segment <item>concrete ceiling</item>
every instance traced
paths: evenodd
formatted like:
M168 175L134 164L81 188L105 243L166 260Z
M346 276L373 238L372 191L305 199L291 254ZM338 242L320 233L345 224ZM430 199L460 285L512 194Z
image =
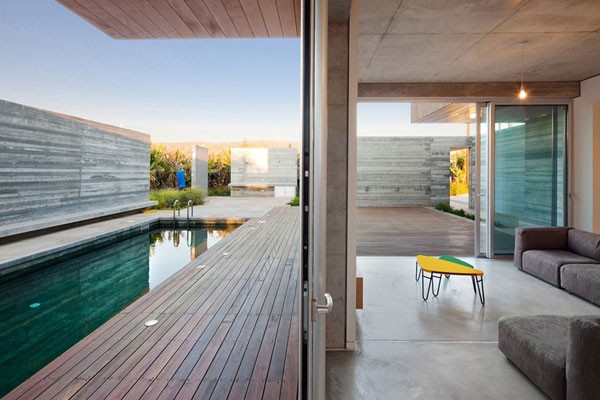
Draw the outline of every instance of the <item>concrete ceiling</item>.
M600 74L600 0L359 0L359 83L478 82L514 82L519 80L522 68L525 81L579 81ZM112 37L122 39L145 38L298 37L300 29L300 0L56 0ZM349 0L331 0L332 4L347 7ZM528 41L523 47L524 61L521 69L521 41Z
M524 46L524 79L531 81L579 81L600 74L600 0L359 0L359 82L490 82L519 81L521 71L521 41L528 41Z

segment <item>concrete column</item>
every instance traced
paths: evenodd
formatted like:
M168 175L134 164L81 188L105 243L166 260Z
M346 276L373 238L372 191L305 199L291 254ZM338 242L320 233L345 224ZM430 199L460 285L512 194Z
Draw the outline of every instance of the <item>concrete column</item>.
M327 180L328 184L327 201L327 290L334 298L334 308L327 318L327 349L340 349L355 348L355 293L356 259L355 224L356 206L356 134L357 80L357 13L358 1L338 2L330 3L328 30L328 80L327 84L328 106Z
M193 146L192 169L192 175L191 188L198 188L202 189L206 192L208 192L208 150L207 148L195 145Z

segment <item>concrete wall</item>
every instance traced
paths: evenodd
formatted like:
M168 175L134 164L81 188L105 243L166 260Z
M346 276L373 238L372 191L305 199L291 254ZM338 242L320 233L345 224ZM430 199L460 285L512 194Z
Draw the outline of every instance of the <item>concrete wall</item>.
M204 147L195 145L192 148L192 175L191 184L192 188L199 188L208 191L208 149Z
M474 147L474 138L466 136L462 137L358 137L358 175L357 179L358 207L389 207L434 206L440 202L449 202L449 181L450 177L449 164L451 149L456 148ZM472 178L471 183L472 189L475 182Z
M37 109L5 101L0 101L0 202L0 237L135 209L149 205L149 163L150 139L148 135Z
M297 150L293 148L231 148L231 196L264 196L273 197L274 193L273 187L297 187Z
M577 228L589 231L593 231L594 205L594 191L599 197L600 189L600 176L594 179L593 170L594 159L599 162L600 154L594 154L594 135L596 135L596 141L600 140L600 132L594 132L594 101L600 101L600 76L598 76L581 82L581 96L575 99L573 103L573 113L572 168L572 184L571 188L572 200L572 225ZM596 118L600 118L600 106L596 111Z

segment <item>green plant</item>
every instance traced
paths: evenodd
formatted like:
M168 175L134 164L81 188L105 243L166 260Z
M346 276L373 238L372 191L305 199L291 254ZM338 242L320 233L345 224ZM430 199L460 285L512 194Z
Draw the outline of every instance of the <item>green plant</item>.
M166 149L161 145L152 145L150 155L150 189L155 190L172 188L176 188L177 184L176 172L181 164L185 172L187 188L191 185L191 153L185 153L179 150L172 150Z
M299 188L296 188L296 195L290 202L286 203L291 206L299 206Z
M208 196L230 196L231 192L230 188L227 186L220 186L222 187L209 188L208 191Z
M441 202L434 207L438 210L449 213L466 218L473 220L475 219L475 215L464 211L465 210L452 208L449 203Z
M208 183L209 189L220 189L229 185L231 181L231 153L230 149L227 149L218 154L210 154L208 161ZM225 194L217 194L221 196Z
M454 196L462 194L466 194L469 192L469 188L467 183L455 181L451 181L453 182L450 182L450 196Z
M204 190L196 188L189 188L182 190L166 189L151 191L150 196L150 201L155 201L159 202L155 208L160 209L171 209L175 200L179 200L182 208L186 207L188 201L191 199L194 205L199 205L204 204L204 201L206 194Z

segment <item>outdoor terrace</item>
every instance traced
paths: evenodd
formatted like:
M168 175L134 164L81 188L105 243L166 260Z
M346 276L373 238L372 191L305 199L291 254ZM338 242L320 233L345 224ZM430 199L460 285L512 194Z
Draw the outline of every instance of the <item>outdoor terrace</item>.
M296 399L298 363L298 298L299 213L296 207L278 207L259 218L253 218L156 288L133 303L7 395L6 399L66 398L81 399L120 398L134 399L183 398L219 399L264 398ZM157 325L146 327L145 321L157 319Z

